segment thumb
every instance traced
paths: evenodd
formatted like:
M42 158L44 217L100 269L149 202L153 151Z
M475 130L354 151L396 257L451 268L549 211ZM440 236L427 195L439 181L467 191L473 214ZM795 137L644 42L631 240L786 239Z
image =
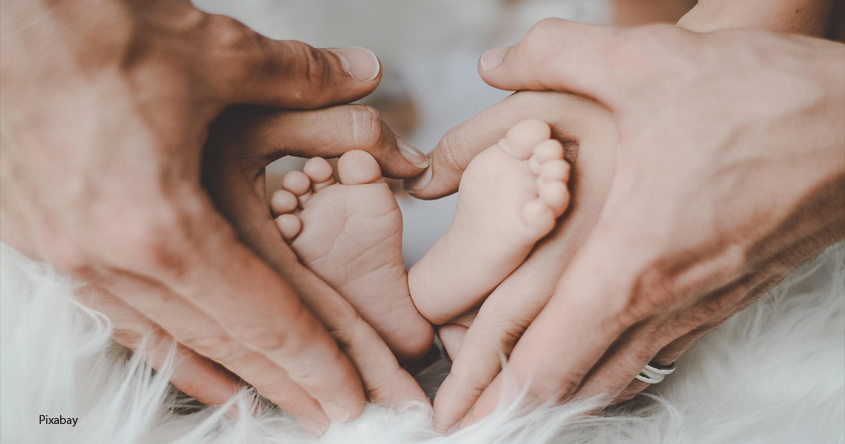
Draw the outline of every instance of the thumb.
M421 152L397 136L386 124L376 109L360 105L342 105L317 110L295 111L284 111L262 107L231 107L213 124L208 147L216 156L206 156L207 162L213 159L220 162L229 162L233 156L242 160L249 160L254 170L249 173L259 173L271 162L286 155L332 158L337 157L351 150L364 150L371 154L378 162L384 176L396 178L407 178L420 174L429 164L428 158Z
M636 57L636 54L619 54L618 45L624 40L619 36L627 30L546 18L534 25L518 43L512 46L495 48L488 51L479 59L478 68L481 77L490 85L504 90L567 91L590 97L609 105L608 101L619 94L615 62L619 56Z
M273 40L260 35L236 20L223 16L210 16L202 36L212 47L203 76L208 76L213 95L223 100L227 104L252 104L294 109L310 109L354 101L366 96L376 89L381 79L381 65L375 54L367 49L355 47L343 48L318 49L298 41Z
M488 109L480 113L469 120L451 129L443 136L429 156L431 165L419 175L405 181L404 187L412 196L422 199L437 199L453 193L457 190L463 172L475 156L488 148L504 137L509 128L520 121L517 116L498 114Z

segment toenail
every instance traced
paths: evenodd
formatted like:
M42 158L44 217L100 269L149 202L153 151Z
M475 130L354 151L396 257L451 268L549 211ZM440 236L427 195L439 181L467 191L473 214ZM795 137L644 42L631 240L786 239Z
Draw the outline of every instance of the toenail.
M484 71L488 71L500 65L502 61L504 56L510 47L497 47L499 48L494 48L484 53L481 58L480 61L481 66Z
M417 191L421 190L427 186L431 180L432 176L432 169L430 165L422 174L411 179L409 179L404 182L404 186L407 190L412 191Z
M422 169L427 168L430 164L430 159L422 152L401 138L397 137L397 144L400 154L411 163L417 167Z
M381 69L380 63L376 55L371 51L364 48L356 47L349 47L347 48L336 48L331 50L340 60L344 71L356 80L369 82L375 79L378 75Z

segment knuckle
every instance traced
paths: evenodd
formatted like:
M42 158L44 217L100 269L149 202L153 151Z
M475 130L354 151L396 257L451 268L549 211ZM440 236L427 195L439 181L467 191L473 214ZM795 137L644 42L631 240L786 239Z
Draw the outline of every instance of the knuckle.
M215 47L217 51L238 53L255 47L259 40L259 35L237 20L226 16L218 15L210 15L205 22L207 34L212 36Z
M279 327L274 327L264 324L258 324L239 329L235 337L240 341L267 353L275 353L287 350L296 345L296 341L292 340L290 335L283 329Z
M256 75L260 75L271 68L267 66L265 52L264 39L245 25L236 20L229 17L218 15L206 15L201 22L204 32L200 33L205 40L205 45L208 49L207 54L212 58L212 62L217 67L210 77L221 83L215 86L227 89L236 88L242 88L245 82Z
M170 218L149 218L140 220L128 221L122 225L124 229L121 234L114 234L106 240L112 245L122 245L120 257L137 268L158 273L175 269L177 262L173 247L175 245L174 238L180 227Z
M165 357L158 354L164 353L168 353L170 348L175 345L175 340L170 336L159 329L154 327L141 327L144 331L133 330L124 326L124 328L116 327L112 335L114 341L131 350L143 355L145 360L159 360Z
M119 344L131 350L137 350L143 341L144 336L138 332L120 328L114 328L112 335L113 340Z
M663 267L652 264L645 268L635 279L622 308L618 313L620 318L628 325L632 325L657 313L667 310L673 299L675 293L675 286L671 278Z
M88 252L73 241L64 236L54 236L46 243L45 252L45 258L47 262L53 265L56 270L82 278L90 280L93 276L93 264L89 257Z
M58 272L68 274L89 281L95 281L97 275L95 271L97 262L96 257L89 247L84 246L85 242L80 242L64 232L56 232L43 230L38 237L42 241L39 250L44 261L52 265Z
M551 400L557 402L563 401L578 389L581 378L562 377L555 374L546 377L536 378L531 381L527 389L528 392L532 398L543 401Z
M436 148L432 153L434 160L437 164L438 168L444 167L454 172L462 172L468 165L474 156L466 149L469 145L466 134L461 128L453 128L444 135Z
M613 399L612 405L622 404L636 397L642 391L650 385L639 380L635 380L630 384L621 392Z
M326 326L329 332L336 340L338 347L337 352L341 353L353 350L356 344L365 343L368 339L368 334L372 332L372 328L369 325L350 305L343 312L339 312L337 317L329 321Z
M687 53L690 48L673 50L683 43L685 33L676 27L671 25L656 24L652 25L618 29L613 32L610 43L606 48L606 55L609 63L617 68L633 72L644 72L649 73L655 69L666 69L665 65L676 58L672 54ZM663 55L660 66L656 65L654 54L659 54Z
M555 18L546 18L541 20L532 26L527 32L523 40L524 41L543 43L547 43L550 38L563 26L566 26L566 22L563 20Z
M519 50L524 52L527 57L532 60L544 60L550 48L549 42L556 40L555 34L558 33L562 26L566 26L566 22L560 19L552 18L547 18L538 22L529 29L519 44Z
M290 55L290 59L298 61L293 68L297 71L287 73L297 78L304 80L311 91L319 91L327 82L331 77L333 72L331 62L322 51L300 41L291 40L284 42Z
M239 343L232 339L229 335L220 333L216 334L208 334L195 336L181 340L183 344L200 354L221 363L238 361L245 350Z
M316 369L308 369L310 370L291 371L289 374L291 379L298 384L305 387L327 387L337 382L330 380L326 372L320 371L316 371Z
M177 210L175 205L162 205L139 214L135 212L127 213L102 224L103 228L101 236L110 251L106 253L112 255L115 265L149 273L164 278L181 279L189 269L184 252L185 246L190 244L190 220L192 216L183 210Z
M401 367L396 360L391 360L391 363L385 362L378 370L378 372L371 372L362 377L365 391L368 397L376 402L382 402L396 398L396 382L395 375L405 372L406 370Z
M379 111L370 106L355 105L347 107L351 114L350 119L352 123L351 128L352 133L350 139L356 148L375 148L382 144L386 133L385 124Z
M259 392L263 396L269 400L276 402L284 402L298 396L297 390L298 386L289 383L289 378L283 372L274 372L251 377L250 382Z

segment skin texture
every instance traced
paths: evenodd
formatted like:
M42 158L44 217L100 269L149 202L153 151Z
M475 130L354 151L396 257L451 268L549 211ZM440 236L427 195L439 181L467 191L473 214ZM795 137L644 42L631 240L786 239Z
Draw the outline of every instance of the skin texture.
M498 351L504 350L519 382L532 378L531 396L557 400L606 393L609 400L626 400L646 386L632 379L647 361L671 362L695 339L747 305L785 276L794 266L843 236L843 174L842 93L842 47L833 43L748 31L694 35L673 27L649 27L618 30L544 20L512 49L487 55L479 69L487 82L505 89L566 90L592 97L610 110L617 127L615 171L607 200L593 228L586 215L580 224L565 220L586 242L575 255L561 244L555 254L545 243L485 303L472 323L473 315L455 314L456 324L473 326L441 329L440 334L456 361L434 404L438 426L446 429L475 405L469 420L482 416L496 405L503 381L498 374ZM429 186L415 194L429 198L448 193L473 152L473 130L482 127L472 120L448 133L432 155L433 173ZM555 273L562 277L553 292L548 288L516 312L496 294L520 276L556 282ZM581 139L573 177L573 204L595 209L598 203L579 201L578 177L590 177L580 164L588 142ZM503 102L494 116L527 112ZM559 111L546 120L566 122L569 112ZM653 58L631 56L638 54L662 54L660 69ZM730 97L730 105L721 105L713 97ZM599 198L602 186L596 183L590 195ZM504 54L504 62L495 69L488 69ZM517 66L536 66L537 70L519 71Z
M48 262L91 283L83 295L88 304L103 311L113 320L116 341L135 349L149 333L144 356L156 366L175 339L181 359L172 380L181 389L207 403L222 403L239 388L241 377L269 399L300 418L311 431L319 434L331 420L349 420L361 414L366 393L386 403L419 391L397 365L384 344L337 293L301 265L276 232L263 197L263 166L285 154L336 156L352 148L371 151L389 176L410 178L421 170L401 156L394 137L373 110L359 106L297 112L278 109L313 109L360 99L377 87L381 68L372 54L361 50L318 50L301 43L267 40L232 19L202 13L185 1L134 1L100 0L42 2L2 0L2 109L0 238L31 257ZM277 109L243 108L220 113L233 104L254 104ZM213 146L205 146L209 132L217 135Z

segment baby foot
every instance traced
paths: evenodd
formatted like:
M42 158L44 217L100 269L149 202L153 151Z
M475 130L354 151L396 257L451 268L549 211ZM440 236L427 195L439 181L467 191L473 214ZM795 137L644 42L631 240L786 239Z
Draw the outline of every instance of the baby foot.
M550 138L550 127L541 121L528 120L515 125L501 141L476 156L464 172L460 183L457 207L452 225L423 258L409 271L409 283L413 300L419 311L434 324L441 324L475 306L524 261L536 242L550 232L570 201L566 183L569 177L569 164L563 160L563 149L560 143Z
M392 192L381 176L381 171L375 159L365 151L350 151L342 156L338 163L339 184L335 182L330 164L324 158L313 158L306 162L303 172L295 171L285 174L283 188L272 195L271 207L280 231L302 262L349 301L363 318L377 331L401 361L412 361L423 356L429 349L433 340L433 328L415 308L409 294L407 275L402 255L402 215Z

